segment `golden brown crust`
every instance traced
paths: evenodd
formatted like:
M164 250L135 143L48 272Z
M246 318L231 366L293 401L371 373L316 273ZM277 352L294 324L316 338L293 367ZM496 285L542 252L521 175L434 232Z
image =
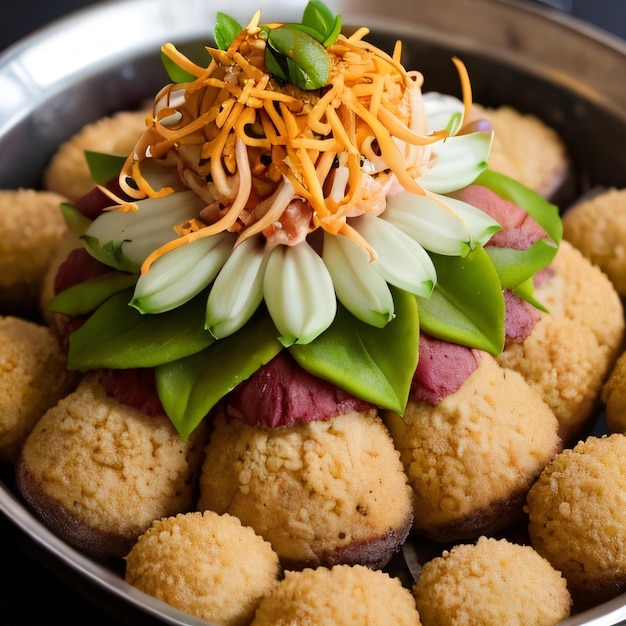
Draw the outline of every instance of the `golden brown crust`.
M493 143L489 159L490 168L517 180L546 198L550 198L567 182L570 171L569 159L565 145L557 133L536 116L529 114L524 114L510 106L503 106L496 108L487 108L474 104L472 118L486 118L492 122L495 132Z
M599 410L599 393L624 342L624 312L619 296L606 276L569 243L563 240L547 276L536 290L536 298L547 307L549 312L542 317L528 337L521 343L508 346L496 359L501 365L518 371L530 385L536 388L554 412L559 422L559 433L566 445L575 441Z
M269 544L233 516L206 511L181 514L155 521L145 533L141 535L126 558L125 578L128 583L184 612L224 626L248 626L260 599L272 590L281 573L279 560Z
M565 576L577 609L587 608L615 596L626 588L626 554L623 548L626 543L626 479L622 466L626 457L626 436L621 433L605 437L589 437L572 448L564 450L545 469L528 494L529 534L534 548Z
M565 212L563 219L563 236L587 258L607 275L621 296L626 296L626 189L611 188L579 202Z
M474 538L480 534L500 530L521 516L523 495L546 464L561 448L557 420L536 390L532 389L518 373L500 367L490 355L482 352L480 366L465 382L459 390L434 406L426 403L410 402L402 417L390 412L385 414L385 419L397 447L414 493L414 528L419 533L442 543Z
M260 603L251 626L288 626L296 624L303 626L360 626L364 624L371 626L420 626L421 622L410 591L402 586L399 580L379 571L360 566L339 565L329 569L323 567L296 572L287 571L284 578Z
M134 541L155 519L192 509L196 495L196 480L202 458L205 431L201 427L188 442L183 442L166 416L149 417L108 397L94 373L86 376L76 390L46 412L26 440L18 465L17 482L20 493L30 507L73 546L99 558L125 555L130 541Z
M89 192L94 186L85 156L86 150L121 156L127 156L135 145L139 136L146 128L146 111L122 111L110 116L104 117L85 126L59 147L44 172L44 185L46 189L59 193L74 201Z
M31 316L38 313L38 302L40 289L43 277L66 228L60 205L66 198L59 194L48 191L37 191L29 189L0 190L0 231L3 235L0 239L0 311L4 314L14 314L22 316Z
M582 254L567 241L562 241L551 266L553 273L550 279L543 282L536 290L537 299L544 304L553 316L572 320L591 330L597 338L598 345L606 351L608 363L613 363L623 346L625 331L624 310L619 295L608 278L598 267L591 264Z
M411 526L412 517L411 494L396 451L386 429L375 412L350 413L328 420L275 429L254 428L234 419L229 421L222 416L218 417L207 449L200 486L199 510L209 509L234 514L271 543L284 565L293 569L346 562L380 566L387 562L403 542Z
M499 540L482 536L475 544L460 544L425 564L418 580L413 588L416 604L424 623L442 626L453 626L506 624L512 626L553 626L570 615L571 599L564 578L550 564L529 546L518 545L503 539Z
M74 389L79 379L79 374L67 370L65 356L56 337L48 327L14 317L0 317L0 343L2 354L0 362L0 462L15 462L28 435L42 415L68 393Z
M615 365L602 390L601 398L605 405L605 416L607 429L609 433L621 433L626 434L626 352L620 356Z

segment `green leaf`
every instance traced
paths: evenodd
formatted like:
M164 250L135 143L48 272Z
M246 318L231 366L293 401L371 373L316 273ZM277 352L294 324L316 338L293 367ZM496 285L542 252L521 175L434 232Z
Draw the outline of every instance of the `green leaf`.
M325 33L319 31L314 28L308 26L304 24L290 23L288 25L289 27L300 31L307 34L312 38L317 41L321 44L324 40L325 36Z
M326 39L322 43L323 47L328 47L336 42L341 32L342 26L342 21L341 16L337 15L333 27L328 33Z
M494 354L499 354L503 348L505 335L504 328L504 299L497 273L486 252L482 247L477 247L464 257L431 254L437 270L437 284L433 293L429 299L420 299L420 325L423 331L435 337L459 344L482 349Z
M277 331L268 315L266 314L254 318L235 334L216 341L203 351L182 359L158 366L156 370L157 389L162 405L182 438L186 439L219 400L263 365L268 362L284 348L276 338Z
M193 82L197 77L178 66L173 60L163 53L161 53L161 60L167 74L172 82L177 84Z
M533 278L531 278L518 285L513 289L511 290L515 295L529 303L539 310L547 313L549 312L543 303L539 302L535 297L535 290Z
M562 236L562 223L557 206L549 202L542 196L513 179L497 172L487 169L480 174L475 181L476 184L489 188L502 198L519 206L538 222L555 243L560 243Z
M139 367L151 367L182 358L200 351L213 342L211 334L204 329L205 296L200 296L173 311L156 315L144 315L128 305L132 297L132 288L117 293L103 303L86 321L81 327L70 335L68 366L71 370L85 370L103 368L125 369Z
M205 205L204 201L190 189L173 193L160 198L147 198L134 202L137 210L127 212L120 210L104 211L94 220L86 232L81 238L89 254L103 263L121 271L133 273L138 271L144 261L153 251L172 240L176 235L174 226L195 217Z
M117 178L126 160L126 156L120 156L103 153L87 150L85 150L85 156L89 169L91 177L98 185L105 185L112 180Z
M71 232L78 236L82 236L93 222L94 221L87 217L73 205L65 202L60 204L60 208L67 226Z
M321 37L318 41L323 45L327 38L331 36L335 30L337 20L328 7L324 3L317 0L311 0L306 6L302 15L302 25L320 33ZM331 41L328 45L335 42ZM338 27L341 29L341 25Z
M48 310L69 315L83 315L93 311L111 296L120 291L133 286L137 280L137 275L112 271L92 278L68 288L56 295L49 303Z
M562 223L557 206L549 202L540 195L513 179L491 170L486 170L474 182L490 189L504 199L515 204L526 211L546 232L549 238L535 242L526 250L516 250L492 247L486 248L497 270L503 287L510 289L517 295L540 310L546 310L534 297L534 289L521 286L552 262L558 250L558 246L562 238Z
M294 85L306 90L313 90L323 87L328 83L332 62L328 53L322 45L307 33L290 25L284 25L270 31L268 37L268 44L277 52L285 56L291 63L289 70L289 78Z
M273 50L270 46L266 46L265 53L265 62L267 71L276 78L282 81L288 81L288 76L287 65L285 59L284 68L282 62L284 59Z
M129 272L133 273L138 270L140 265L137 261L128 258L124 253L124 244L129 243L131 239L106 241L104 245L100 245L100 239L86 234L80 237L90 255L106 265L124 272Z
M227 50L243 29L241 25L232 17L222 12L218 11L216 15L216 24L214 28L214 36L217 47L221 50Z
M502 287L506 289L513 289L532 277L551 263L558 247L550 240L540 240L532 244L528 249L520 250L490 246L485 249L498 273Z
M393 289L396 317L380 330L360 321L347 312L343 307L339 307L335 321L325 332L309 344L295 344L288 349L301 366L310 373L333 383L356 396L379 406L403 413L407 401L411 383L417 365L419 344L419 323L417 301L413 295L398 289Z

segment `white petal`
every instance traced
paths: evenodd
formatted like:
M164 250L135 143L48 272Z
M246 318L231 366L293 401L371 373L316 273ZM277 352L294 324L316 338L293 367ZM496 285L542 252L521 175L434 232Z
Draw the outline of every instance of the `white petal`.
M426 116L429 130L434 131L448 128L453 134L459 129L457 124L461 121L464 111L464 105L462 101L455 97L437 92L428 92L423 94L423 102L424 112Z
M145 313L159 313L173 309L188 301L209 285L232 252L235 237L232 233L223 232L212 236L199 239L168 252L156 260L151 266L147 273L141 276L137 283L131 305Z
M468 134L451 137L436 143L432 146L431 167L423 171L418 183L428 190L437 193L446 193L457 190L471 184L482 171L486 168L494 132L476 132Z
M437 194L419 195L408 192L402 192L388 199L387 206L381 217L393 224L416 241L427 250L444 255L464 255L477 245L485 242L501 227L498 223L482 211L462 201Z
M251 237L237 246L232 253L217 276L209 294L207 302L206 327L217 339L233 334L243 326L257 309L263 299L263 276L267 261L267 257L261 237Z
M197 216L199 212L206 204L193 191L184 191L160 198L137 201L138 211L124 213L118 210L105 211L95 219L85 233L85 245L94 257L114 267L127 271L137 271L148 255L156 249L176 237L174 226Z
M392 296L386 281L373 265L366 250L345 236L324 233L324 242L323 259L333 281L335 291L339 300L355 317L375 327L382 328L394 317L394 305Z
M485 212L474 206L461 200L443 195L431 194L437 200L445 204L467 225L470 236L468 243L471 249L484 244L491 238L493 234L501 229L501 225Z
M413 239L391 223L372 215L366 214L352 221L351 224L376 251L378 258L372 265L387 282L421 297L430 297L436 282L436 271L431 259L422 246Z
M263 281L264 297L270 314L281 336L280 340L286 345L296 342L304 344L309 343L330 326L336 314L336 298L330 274L319 255L305 241L293 246L277 246L271 251Z

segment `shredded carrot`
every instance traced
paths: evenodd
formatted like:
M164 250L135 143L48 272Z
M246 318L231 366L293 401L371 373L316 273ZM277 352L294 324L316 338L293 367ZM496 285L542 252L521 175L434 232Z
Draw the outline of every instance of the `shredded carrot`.
M453 57L452 60L459 74L462 88L462 93L464 108L463 119L461 123L461 127L465 121L469 119L472 102L472 95L471 84L467 70L464 64L457 57Z
M155 259L185 243L226 230L239 232L239 242L273 225L295 197L308 201L313 211L309 231L319 228L349 237L376 258L373 250L345 220L356 211L368 212L369 206L353 206L368 195L358 190L378 174L364 171L363 160L382 162L406 189L419 194L426 193L419 183L424 147L448 136L448 130L425 134L421 111L411 111L422 84L420 73L406 71L401 62L402 47L398 41L391 56L363 39L370 32L364 27L348 37L341 35L327 50L333 62L328 86L309 93L291 85L280 85L267 71L264 60L265 38L258 24L258 13L227 50L207 49L212 57L207 68L194 64L169 43L163 47L163 53L196 80L167 87L157 96L154 115L120 173L121 188L134 199L164 196L174 191L169 187L154 190L144 176L143 160L167 156L175 161L183 181L191 181L195 189L205 184L200 197L214 199L199 219L176 227L177 238L150 254L141 271L145 273ZM465 120L471 105L471 91L465 66L454 58L462 83ZM333 186L335 166L342 157L346 170ZM250 163L261 155L265 175Z
M106 196L112 200L116 204L106 210L118 209L125 213L137 212L138 208L137 204L133 202L128 202L124 200L107 188L101 185L97 185L97 188Z

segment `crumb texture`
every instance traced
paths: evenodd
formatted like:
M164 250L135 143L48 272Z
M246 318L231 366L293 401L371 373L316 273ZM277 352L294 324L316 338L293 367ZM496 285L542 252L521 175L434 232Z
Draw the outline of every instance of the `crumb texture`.
M570 615L571 601L564 577L531 547L483 536L474 544L460 544L425 564L418 580L413 589L417 607L423 622L427 626L491 626L504 623L509 626L553 626Z
M49 328L17 317L0 317L0 344L2 348L0 355L0 460L6 462L15 462L27 437L37 422L46 411L72 390L78 382L78 374L67 371L65 356L60 347L56 337Z
M269 544L233 516L206 511L181 514L156 521L138 540L127 556L125 578L128 583L184 612L223 626L247 626L261 598L271 591L281 573L278 558Z
M134 147L141 134L146 128L146 111L121 111L88 124L62 144L53 156L44 173L44 184L47 189L61 194L74 201L88 193L94 186L85 156L85 150L126 157Z
M565 212L563 218L563 236L587 258L607 275L621 296L626 296L626 189L610 188L587 199L581 200Z
M284 578L260 603L251 626L326 626L330 624L337 626L389 626L420 626L421 622L410 591L402 586L399 580L379 571L360 566L337 565L331 568L306 569L299 572L287 571Z
M107 396L95 375L88 375L74 391L45 413L26 440L18 466L21 491L32 506L46 510L48 521L55 516L48 510L51 504L72 522L103 534L133 540L155 520L161 517L193 509L197 476L202 458L202 428L187 443L181 440L166 416L150 417L139 411L120 404ZM75 536L65 528L70 544L80 540L80 535Z
M250 427L239 420L218 416L206 454L200 485L199 510L209 509L234 514L270 542L283 561L299 569L305 565L333 564L357 559L372 563L385 562L404 540L412 522L411 495L398 454L385 427L374 410L367 413L349 413L327 420L274 429Z
M419 402L410 402L403 417L387 412L385 419L398 449L414 493L414 526L416 531L438 541L455 541L493 532L510 523L522 513L522 500L530 486L546 465L560 449L561 443L557 433L558 426L555 416L536 391L529 386L518 373L500 367L490 354L482 353L479 367L465 382L459 390L436 405Z
M626 454L626 436L620 433L602 437L591 436L559 454L546 468L529 492L527 506L529 517L529 534L534 548L552 563L566 577L572 595L581 608L602 602L626 589L626 478L623 465Z

